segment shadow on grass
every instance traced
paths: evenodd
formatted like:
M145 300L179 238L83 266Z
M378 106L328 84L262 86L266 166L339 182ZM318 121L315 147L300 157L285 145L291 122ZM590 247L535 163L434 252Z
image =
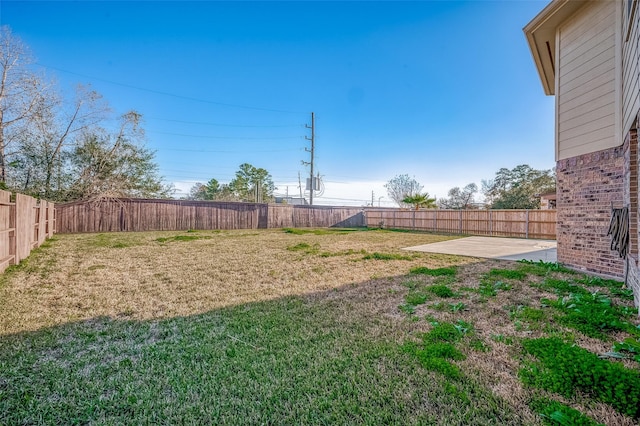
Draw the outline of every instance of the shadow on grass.
M214 310L203 314L150 321L100 317L41 330L1 337L0 346L0 424L83 424L87 423L132 424L437 424L457 425L484 424L521 424L521 420L506 403L466 377L452 381L421 368L417 360L402 351L398 341L407 338L407 318L398 312L396 318L385 313L385 303L389 303L391 277L304 296L294 296Z

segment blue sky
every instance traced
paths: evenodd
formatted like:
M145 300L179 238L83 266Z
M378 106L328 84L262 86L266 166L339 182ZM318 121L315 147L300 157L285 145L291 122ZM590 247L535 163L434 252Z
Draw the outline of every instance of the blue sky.
M61 89L69 93L77 83L89 84L104 96L118 114L134 109L144 115L148 148L155 149L161 175L183 193L195 182L214 178L227 183L242 162L269 170L280 194L299 195L297 175L308 176L306 140L312 110L316 116L316 167L326 187L322 197L316 197L316 204L365 205L374 191L375 204L392 205L382 184L402 173L414 176L432 196L444 197L449 188L492 178L498 169L525 163L542 170L554 167L553 98L545 97L521 28L545 6L547 1L303 2L221 2L1 1L0 20L30 47L40 69L58 81Z

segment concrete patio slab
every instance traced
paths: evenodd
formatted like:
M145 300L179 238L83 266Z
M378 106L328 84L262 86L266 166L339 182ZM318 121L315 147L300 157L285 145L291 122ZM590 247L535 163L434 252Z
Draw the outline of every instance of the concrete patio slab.
M468 237L406 248L403 250L456 255L505 260L523 260L551 262L557 262L557 244L555 240L542 240L490 237Z

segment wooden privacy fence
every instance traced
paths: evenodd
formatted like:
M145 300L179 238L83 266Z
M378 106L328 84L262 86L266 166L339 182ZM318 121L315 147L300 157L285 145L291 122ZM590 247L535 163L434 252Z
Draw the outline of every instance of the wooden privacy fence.
M299 206L249 203L172 200L118 199L96 203L80 202L56 205L56 233L80 233L126 231L148 231L202 229L257 229L291 227L349 227L366 226L362 208L356 207Z
M15 194L14 201L11 201L11 192L0 190L0 272L4 271L9 265L17 264L30 255L31 250L41 245L47 238L52 236L55 228L54 204L43 200L39 200L22 194Z
M379 227L399 229L407 229L425 231L486 236L498 236L540 239L556 239L556 210L442 210L438 209L420 210L378 209L368 208L366 212L366 223L368 227Z
M556 210L412 210L351 207L303 206L271 204L173 200L117 199L98 203L76 202L56 206L56 233L80 233L124 231L151 231L201 229L258 229L292 227L357 227L362 226L407 229L460 234L555 239L556 233Z

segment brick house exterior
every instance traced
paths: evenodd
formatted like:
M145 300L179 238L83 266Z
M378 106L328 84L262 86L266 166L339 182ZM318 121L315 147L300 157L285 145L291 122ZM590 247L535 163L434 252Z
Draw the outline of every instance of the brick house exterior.
M640 306L640 268L638 256L638 149L637 126L640 109L640 11L636 0L596 0L592 1L552 0L524 29L545 93L555 96L555 144L557 183L557 219L558 261L572 268L599 275L623 279L634 292L636 306ZM611 248L611 237L607 235L614 207L629 212L629 251L625 259Z

